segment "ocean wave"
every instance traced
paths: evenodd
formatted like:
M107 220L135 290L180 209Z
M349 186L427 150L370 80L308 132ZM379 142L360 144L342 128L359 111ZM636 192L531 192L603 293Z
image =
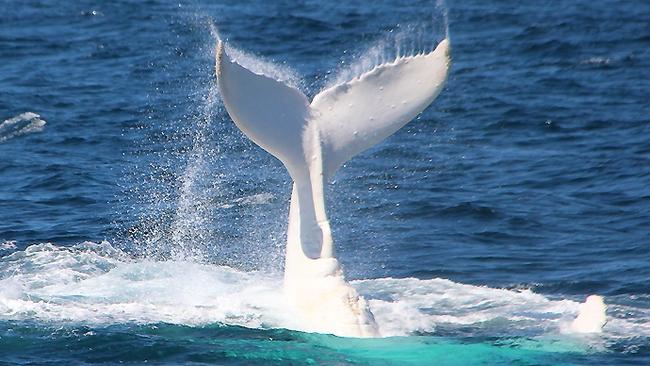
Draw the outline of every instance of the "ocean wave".
M303 330L282 295L282 275L278 273L244 272L229 267L183 261L154 261L134 258L107 242L98 243L86 242L72 247L61 247L48 243L29 246L23 251L16 251L0 259L0 321L35 320L40 322L91 325L167 323L193 326L220 323L251 328L280 328ZM572 300L553 300L529 290L511 290L461 284L446 279L380 278L353 281L352 285L368 300L383 336L404 336L416 334L465 333L474 336L543 336L564 334L570 321L576 316L580 303ZM650 337L650 310L610 304L609 318L603 336L612 338Z

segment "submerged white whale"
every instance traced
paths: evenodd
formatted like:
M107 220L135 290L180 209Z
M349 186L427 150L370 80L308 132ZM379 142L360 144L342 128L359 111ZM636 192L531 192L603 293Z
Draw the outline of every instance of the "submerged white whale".
M317 94L311 102L301 91L270 76L254 72L242 66L222 42L218 41L216 63L218 85L226 108L235 123L251 140L282 161L294 181L291 199L287 240L284 287L289 302L294 306L306 329L343 336L366 337L380 336L380 331L366 302L345 280L340 265L335 257L330 228L324 203L323 185L345 161L388 137L415 117L431 104L444 86L450 65L450 42L445 38L433 52L398 58L391 63L385 63L346 82L331 87Z

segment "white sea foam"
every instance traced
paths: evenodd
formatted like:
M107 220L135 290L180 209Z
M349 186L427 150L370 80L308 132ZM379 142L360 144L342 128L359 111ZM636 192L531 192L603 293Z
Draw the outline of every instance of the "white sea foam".
M162 261L136 260L105 242L101 243L85 243L69 248L46 244L34 245L0 259L0 320L32 320L90 325L104 325L118 323L148 323L165 322L174 324L197 325L220 323L256 328L284 328L302 330L282 296L282 275L259 272L242 272L229 267L180 261ZM369 302L383 336L400 336L420 332L435 332L437 326L454 327L498 327L505 331L527 331L538 334L560 335L577 315L580 303L569 300L555 301L529 291L515 291L459 284L445 279L384 278L355 281L351 283ZM609 316L601 337L625 337L650 336L650 314L647 310L612 306L614 313L637 314L635 318Z
M0 144L12 138L22 135L42 131L46 123L38 114L31 112L25 112L4 121L0 125Z
M392 29L370 44L360 54L353 51L351 60L341 60L341 64L334 77L330 79L323 89L352 80L362 74L370 71L380 65L394 62L401 58L432 52L442 39L449 39L449 34L447 8L443 1L439 0L429 20L407 24L396 24Z

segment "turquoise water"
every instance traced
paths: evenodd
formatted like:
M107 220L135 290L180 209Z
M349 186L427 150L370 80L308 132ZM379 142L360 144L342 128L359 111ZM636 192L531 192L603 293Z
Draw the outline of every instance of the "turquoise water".
M13 335L38 340L39 344L15 341L11 338L2 345L2 351L15 355L5 360L10 362L21 363L47 358L50 363L66 363L73 359L82 359L89 363L110 363L119 360L126 363L139 363L256 364L306 364L411 365L434 364L444 365L489 364L539 364L570 365L584 357L583 351L573 345L534 344L527 347L515 344L494 345L480 340L461 342L432 337L417 337L374 339L342 339L331 336L295 333L282 330L259 330L215 325L203 327L188 327L159 324L143 326L114 326L92 330L88 328L54 329L37 330L21 324L11 324ZM28 356L38 352L39 357Z
M650 7L644 2L568 1L559 3L478 1L351 2L309 1L250 2L90 1L0 1L0 77L0 364L129 364L517 365L650 364L650 266L650 158L648 84ZM454 61L447 87L430 108L390 139L347 163L326 190L336 249L349 281L368 301L386 339L352 339L305 333L281 296L283 253L291 181L279 162L244 138L222 108L214 78L215 33L251 55L251 62L272 62L274 71L312 96L324 87L387 58L432 48L449 31ZM601 335L575 335L567 328L589 294L601 294L608 305L608 321Z

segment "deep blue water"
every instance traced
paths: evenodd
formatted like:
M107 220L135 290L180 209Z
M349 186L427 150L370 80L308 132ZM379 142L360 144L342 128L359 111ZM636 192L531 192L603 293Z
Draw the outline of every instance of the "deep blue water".
M376 1L341 3L330 1L225 2L113 1L0 1L0 146L0 364L152 363L157 364L434 364L465 365L650 364L650 26L650 3L643 1L451 1L444 7L428 1ZM423 114L386 141L346 163L327 190L329 213L341 263L364 296L376 299L397 338L353 340L286 330L274 307L266 308L265 297L280 277L291 181L279 162L245 138L231 122L220 102L214 76L214 28L237 48L293 70L305 94L313 96L381 39L405 33L402 52L434 46L445 34L443 12L447 11L453 63L446 89ZM589 294L603 295L609 308L604 334L584 337L563 333L561 324ZM39 114L44 126L29 116L10 119L26 112Z

